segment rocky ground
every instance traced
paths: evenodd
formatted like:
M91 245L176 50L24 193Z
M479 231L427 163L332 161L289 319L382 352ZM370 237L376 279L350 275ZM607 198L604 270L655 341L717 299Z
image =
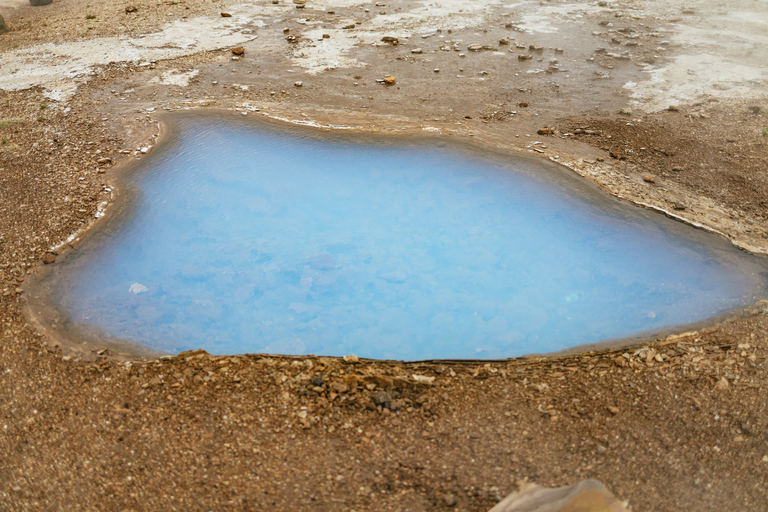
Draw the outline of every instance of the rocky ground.
M26 282L97 222L117 193L114 176L155 146L164 129L157 114L196 108L376 133L440 134L507 151L534 152L563 164L611 193L717 232L757 254L768 251L767 213L768 107L765 32L768 10L761 2L603 2L439 3L330 1L284 2L142 2L127 14L126 3L63 1L36 8L0 0L0 10L10 31L0 36L0 479L0 510L295 510L485 510L526 481L549 487L595 477L635 510L762 510L768 502L767 302L761 302L710 327L625 350L489 363L395 363L308 357L213 357L197 353L151 360L122 355L101 345L82 346L26 313ZM394 85L378 82L394 75Z

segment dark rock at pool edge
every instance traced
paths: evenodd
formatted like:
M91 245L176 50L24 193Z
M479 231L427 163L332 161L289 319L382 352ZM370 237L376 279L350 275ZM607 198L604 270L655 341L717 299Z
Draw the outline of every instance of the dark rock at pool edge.
M33 6L42 6L47 5L52 3L52 0L29 0L30 5Z
M10 31L9 30L7 26L4 21L4 19L2 15L0 15L0 34Z

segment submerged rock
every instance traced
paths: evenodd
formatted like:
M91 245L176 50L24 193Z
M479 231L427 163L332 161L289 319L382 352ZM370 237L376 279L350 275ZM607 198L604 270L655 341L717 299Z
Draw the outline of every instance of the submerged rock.
M4 21L4 19L2 15L0 15L0 34L10 31L9 30L7 26Z
M52 3L52 0L29 0L30 5L33 6L44 6Z
M627 508L600 483L590 479L568 486L551 489L545 488L532 484L508 496L488 512L575 512L579 511L600 512L627 512Z

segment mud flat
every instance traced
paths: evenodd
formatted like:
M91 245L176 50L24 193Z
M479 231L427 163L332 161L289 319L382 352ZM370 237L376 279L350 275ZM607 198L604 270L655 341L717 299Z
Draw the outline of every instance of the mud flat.
M597 478L635 510L683 510L695 502L700 510L757 510L768 500L766 434L768 307L763 301L707 327L626 350L492 363L410 364L308 357L214 357L195 352L162 359L123 358L106 347L61 347L52 333L37 331L24 316L24 281L67 244L77 250L78 240L115 199L110 176L153 150L160 131L156 111L214 108L336 129L405 134L421 132L476 139L491 147L520 150L556 160L615 195L722 234L738 246L757 254L766 253L767 157L765 6L761 3L606 2L538 3L364 3L332 2L230 4L197 3L137 4L135 13L116 3L57 2L41 7L0 4L9 32L0 35L0 432L0 500L13 510L66 509L225 509L486 510L526 480L548 487ZM394 75L394 85L377 82Z

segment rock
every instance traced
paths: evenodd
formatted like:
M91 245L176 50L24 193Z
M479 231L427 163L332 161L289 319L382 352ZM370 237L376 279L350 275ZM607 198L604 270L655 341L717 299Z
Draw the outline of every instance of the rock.
M0 15L0 34L10 31L9 30L7 26L4 21L4 19L2 15Z
M423 49L421 48L414 48L416 49L412 49L411 52L413 54L421 54L423 53Z
M517 56L518 60L531 60L532 58L532 56L527 54L520 54Z
M721 378L715 385L715 390L716 390L722 391L730 389L730 385L728 381L725 377L721 377Z
M672 105L668 106L667 110L673 112L679 112L680 110L681 109L677 106Z
M133 5L129 5L125 7L125 12L128 13L133 13L138 11L137 7Z
M340 382L332 382L329 387L335 392L340 394L345 393L349 390L349 386L347 384Z
M457 500L455 496L453 494L449 493L445 495L444 494L443 500L448 507L453 507L457 504Z
M649 174L647 174L643 176L643 181L653 184L655 181L654 177Z
M748 107L748 110L753 114L759 114L761 111L761 107L756 105ZM2 18L0 16L0 26L1 27L2 22ZM2 29L0 28L0 33L1 31L2 33Z
M353 29L355 28L355 24L353 23L349 24L348 24L342 27L342 29L346 30Z
M600 444L597 444L596 448L596 452L598 455L602 455L606 453L607 452L607 448L604 446Z
M385 36L380 40L383 42L391 44L395 46L399 44L399 40L397 37L389 36Z
M619 356L615 358L614 363L618 366L624 368L628 366L628 363L624 357Z
M513 28L513 24L512 22L508 22L505 24L505 28Z
M306 0L293 0L293 3L299 5L304 5L306 4Z
M498 40L499 45L509 45L510 43L510 39L505 37Z
M680 172L684 171L684 169L683 167L675 166L677 167L673 167L672 170L674 172Z
M347 363L355 363L359 362L359 360L358 356L351 354L349 355L344 355L342 359Z
M29 0L30 5L33 6L43 6L48 5L52 3L52 0Z
M108 157L104 157L97 160L97 163L101 165L111 164L112 163L112 159Z
M326 33L322 34L322 38L325 39L329 39L331 37L330 34L324 34Z
M608 406L607 408L609 412L613 415L615 415L619 414L620 411L618 407L612 406Z
M295 87L299 88L303 86L303 82L301 81L296 81L294 84Z
M622 115L630 116L632 113L633 112L631 108L623 108L618 112Z
M686 206L682 203L678 202L673 205L674 210L685 210L686 208Z
M321 375L317 375L310 381L313 386L318 387L323 385L324 383L324 377Z
M383 83L386 85L394 85L396 82L396 77L394 76L387 76L383 78Z
M387 409L391 407L392 403L392 398L390 394L384 391L379 391L374 393L372 397L373 402L376 406L380 406Z
M232 16L231 13L225 12L221 12L221 17L230 17Z
M239 56L245 55L244 54L245 50L244 47L240 46L239 46L231 49L232 54Z
M488 512L575 512L579 511L600 512L628 512L625 506L600 483L594 480L584 480L573 485L559 488L549 489L530 484L509 495Z
M548 127L544 127L544 128L538 130L537 133L537 134L542 135L550 135L554 134L554 130L552 128Z
M474 51L475 52L483 50L493 50L493 47L489 45L474 44L470 44L468 47L469 52L470 51Z
M50 264L55 262L56 256L52 253L47 253L43 256L42 260L44 264Z

